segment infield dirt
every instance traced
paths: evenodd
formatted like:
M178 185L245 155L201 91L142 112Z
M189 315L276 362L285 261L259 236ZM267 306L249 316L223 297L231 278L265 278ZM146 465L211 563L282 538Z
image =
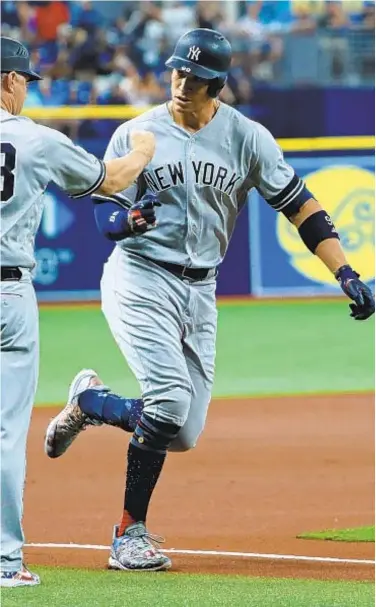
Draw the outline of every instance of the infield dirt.
M367 525L374 522L374 398L372 394L309 396L255 399L215 399L211 404L206 429L196 448L190 452L170 455L152 501L148 523L150 532L166 536L166 548L284 554L352 559L374 559L374 544L315 541L296 539L296 535L304 531ZM48 460L43 451L44 433L49 420L57 413L57 408L35 408L33 415L28 450L28 466L25 496L25 530L28 543L110 544L113 525L118 522L122 509L126 450L130 435L109 427L90 428L81 434L66 454L57 460ZM174 571L228 573L262 576L327 579L374 580L374 567L370 565L319 563L208 556L173 555ZM48 548L25 548L27 562L35 564L96 568L106 568L107 555L106 551Z

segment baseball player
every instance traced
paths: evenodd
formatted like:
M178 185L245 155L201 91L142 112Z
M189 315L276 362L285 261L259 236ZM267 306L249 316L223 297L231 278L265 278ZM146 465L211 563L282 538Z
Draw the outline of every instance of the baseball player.
M38 576L28 571L22 562L22 548L24 541L22 526L23 490L25 474L26 442L38 374L39 342L37 303L32 282L32 271L34 267L34 241L43 210L43 193L51 180L75 199L96 192L108 197L128 187L139 175L154 153L155 139L153 133L137 132L132 134L127 155L103 162L72 143L65 135L20 116L26 95L28 83L41 79L30 68L28 51L21 43L11 38L1 37L1 283L1 565L0 578L1 586L31 586L39 583ZM153 211L151 207L148 221L152 223ZM143 225L142 221L136 217L135 221Z
M102 308L114 338L140 384L142 399L127 399L111 392L92 369L84 369L74 379L70 388L67 406L50 423L46 433L45 450L50 457L60 457L84 427L94 423L109 423L132 433L127 458L127 471L123 516L114 530L108 567L121 570L153 570L170 568L171 561L157 548L145 525L150 500L164 464L167 451L185 451L194 447L204 427L213 384L217 317L215 295L217 270L224 257L237 218L252 188L256 188L269 205L294 225L308 249L317 256L339 282L342 289L351 300L351 316L362 321L374 313L373 294L346 261L336 229L331 219L284 158L280 148L268 130L216 99L225 82L231 59L231 46L221 33L208 29L195 29L182 36L166 65L172 70L170 101L120 126L113 135L106 152L105 159L117 158L129 149L129 132L135 126L149 129L156 135L156 154L135 183L116 197L95 197L95 215L100 232L117 243L104 269L101 285ZM149 230L147 206L156 200L160 202L155 229ZM146 222L130 230L128 218L135 210Z

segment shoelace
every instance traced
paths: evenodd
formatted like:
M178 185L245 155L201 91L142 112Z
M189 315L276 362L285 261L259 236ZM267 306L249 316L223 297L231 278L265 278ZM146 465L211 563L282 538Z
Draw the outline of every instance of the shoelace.
M124 549L128 551L132 555L136 553L141 549L148 549L152 548L154 550L159 551L159 544L164 543L165 539L161 536L150 534L149 532L145 532L145 533L139 536L132 537L128 537L126 541L123 545Z
M72 405L73 408L66 414L66 416L62 422L63 426L63 430L73 432L76 434L81 431L85 430L90 426L97 426L102 425L102 422L92 419L81 411L78 405Z
M77 405L73 405L71 411L67 412L65 417L62 421L62 430L69 431L76 431L85 430L90 423L90 420L82 413Z

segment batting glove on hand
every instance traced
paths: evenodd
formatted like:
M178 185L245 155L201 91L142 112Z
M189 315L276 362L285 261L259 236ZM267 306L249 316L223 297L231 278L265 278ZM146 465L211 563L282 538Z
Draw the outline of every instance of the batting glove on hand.
M363 282L359 280L359 274L352 269L349 265L344 265L334 274L341 288L346 295L355 302L349 305L351 312L350 316L357 320L365 320L375 313L375 301L371 290Z
M162 206L154 194L147 194L142 199L131 206L128 212L128 223L131 234L141 234L156 227L156 220L155 207Z

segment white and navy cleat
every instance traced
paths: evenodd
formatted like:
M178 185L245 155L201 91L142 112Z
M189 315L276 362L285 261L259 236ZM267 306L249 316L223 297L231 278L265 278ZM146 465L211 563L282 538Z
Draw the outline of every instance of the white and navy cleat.
M171 560L154 545L163 541L163 538L149 534L143 522L138 522L131 525L127 528L122 536L117 537L118 526L114 526L114 533L108 565L109 569L113 569L125 571L160 571L169 569L171 566Z

